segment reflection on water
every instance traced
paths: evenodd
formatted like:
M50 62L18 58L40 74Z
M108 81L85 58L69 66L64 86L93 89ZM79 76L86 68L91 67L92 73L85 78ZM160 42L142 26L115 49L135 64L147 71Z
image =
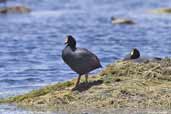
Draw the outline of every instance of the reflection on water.
M170 38L171 34L170 30L171 26L171 15L155 15L146 13L147 10L160 7L169 7L171 4L171 0L165 0L165 3L161 0L136 0L126 1L112 0L108 1L102 0L84 0L86 1L78 0L43 0L39 1L33 0L14 0L8 2L8 5L21 4L25 5L33 9L33 12L29 14L19 15L0 15L0 98L24 93L43 86L57 82L68 80L76 76L76 74L68 68L68 66L64 64L61 58L61 51L64 47L64 39L66 35L71 34L75 36L78 42L78 46L87 48L97 54L100 59L103 66L108 64L123 57L134 47L138 48L141 51L142 55L149 56L156 56L161 57L170 56L171 52L171 42ZM111 16L129 18L134 20L137 24L132 26L122 25L112 25L110 20ZM8 107L4 106L0 106L0 112L3 111L3 114L8 112ZM16 114L16 111L22 111L16 108L16 110L11 110L10 114Z

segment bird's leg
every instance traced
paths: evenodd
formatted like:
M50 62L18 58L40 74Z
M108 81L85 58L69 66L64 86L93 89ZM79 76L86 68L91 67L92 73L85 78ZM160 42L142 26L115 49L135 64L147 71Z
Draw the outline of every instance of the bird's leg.
M80 81L81 75L79 75L77 79L77 81L75 85L76 88L78 86Z
M85 74L85 82L88 83L88 74Z

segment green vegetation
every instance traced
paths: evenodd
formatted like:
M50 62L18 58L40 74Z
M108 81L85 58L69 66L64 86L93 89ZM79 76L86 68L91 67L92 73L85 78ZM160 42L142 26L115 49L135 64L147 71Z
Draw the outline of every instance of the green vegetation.
M48 86L43 88L39 90L35 90L27 94L0 100L0 103L14 103L22 105L39 106L53 107L64 108L68 110L74 107L80 108L84 107L105 108L124 108L128 107L133 108L148 108L167 109L171 109L171 59L165 59L160 61L143 63L136 63L129 61L119 61L115 63L109 65L103 70L98 74L89 78L89 84L81 83L77 90L71 91L74 85L75 79L73 80Z

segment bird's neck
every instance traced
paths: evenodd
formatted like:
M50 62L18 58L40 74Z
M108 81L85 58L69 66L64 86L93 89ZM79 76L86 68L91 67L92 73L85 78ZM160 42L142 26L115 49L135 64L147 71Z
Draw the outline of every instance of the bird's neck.
M73 52L74 51L76 50L76 46L73 46L67 45L66 48L70 48Z

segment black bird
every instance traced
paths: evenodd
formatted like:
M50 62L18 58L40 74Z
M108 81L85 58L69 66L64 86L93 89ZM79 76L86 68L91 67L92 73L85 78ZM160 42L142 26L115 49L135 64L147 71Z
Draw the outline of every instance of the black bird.
M66 38L65 42L66 46L63 50L62 53L62 57L65 63L74 71L79 74L78 78L77 79L77 83L76 81L75 87L77 87L78 86L80 81L81 75L84 75L85 73L85 80L87 84L88 80L88 73L93 70L97 68L98 68L102 67L99 60L97 56L88 50L84 48L77 48L76 45L76 41L73 36L69 35Z
M140 53L138 49L137 48L133 48L132 51L123 59L126 60L136 59L140 58Z
M159 61L163 59L159 57L140 57L140 53L138 49L137 48L133 48L132 51L122 60L132 60L134 62L142 63L152 61Z

